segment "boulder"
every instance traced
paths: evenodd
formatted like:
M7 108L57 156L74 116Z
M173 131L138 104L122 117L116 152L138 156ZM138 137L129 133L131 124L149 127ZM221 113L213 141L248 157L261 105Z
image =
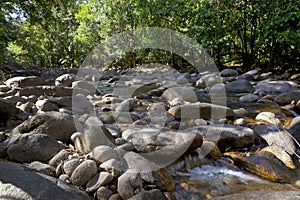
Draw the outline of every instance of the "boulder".
M134 110L134 108L136 108L140 105L142 104L137 100L135 99L127 99L129 100L125 100L116 107L115 110L117 112L130 112Z
M72 82L75 81L76 76L73 74L64 74L56 78L55 83L56 86L63 86L70 87L72 86Z
M43 134L23 134L16 142L16 143L10 145L7 150L7 153L10 160L20 162L27 162L38 161L45 162L49 160L61 150L63 149L63 145L59 143L51 137L47 135Z
M55 169L51 166L47 164L42 163L38 161L34 161L32 162L27 166L31 169L35 170L44 174L46 174L50 176L54 176L55 172Z
M75 89L82 89L88 91L88 94L94 94L96 91L96 87L90 83L86 81L74 81L72 84L72 88ZM77 94L76 92L75 94Z
M296 151L296 147L294 142L289 132L288 132L284 129L280 127L278 127L274 125L254 125L253 129L257 135L264 139L268 145L274 145L279 147L284 150L291 155L293 155Z
M36 107L40 110L45 112L50 111L54 111L58 110L58 106L57 105L52 103L48 100L46 99L42 99L44 100L38 100L36 103Z
M259 82L255 88L255 90L262 93L263 94L277 95L278 94L289 92L295 89L288 81L272 81L266 80L268 81L263 81Z
M31 170L20 164L8 162L0 162L0 199L29 199L27 200L41 199L45 200L62 199L90 200L89 196L84 192L53 177L39 173L35 171Z
M97 172L97 166L95 161L91 160L85 160L78 166L76 168L72 174L71 176L71 180L74 185L78 186L82 186L86 184Z
M211 119L234 118L234 114L233 112L230 108L223 106L213 104L205 103L192 103L194 104L189 104L181 105L170 108L168 112L177 119L189 120L190 119L197 119L201 118L206 120Z
M168 89L161 95L160 100L161 101L165 101L170 102L177 98L183 101L187 102L194 103L198 102L197 94L195 92L192 87L173 87Z
M222 83L222 80L220 76L218 75L220 74L207 74L202 77L196 82L195 87L199 88L203 88L210 87L216 84Z
M67 159L70 154L71 156L71 153L64 149L62 150L57 154L53 157L51 159L49 162L49 165L56 167L63 161Z
M242 74L237 78L242 79L244 79L250 81L251 81L258 78L259 74L259 70L255 69L253 70L251 70Z
M277 104L282 105L290 104L290 103L294 102L298 102L300 99L300 90L296 90L294 91L288 92L278 95L274 100Z
M9 79L4 83L8 86L11 87L19 87L23 88L25 87L41 85L45 84L44 80L41 77L35 76L20 77L22 76L18 77L14 77Z
M220 74L222 77L230 77L234 76L234 77L238 76L238 71L233 69L225 69L221 71Z
M241 96L239 99L240 102L247 103L255 102L259 100L259 97L257 95L251 94L248 94Z
M81 94L77 94L77 95L72 96L58 97L48 99L50 100L50 101L55 103L60 107L72 107L75 109L90 110L94 107L93 106L91 102L87 99L85 95Z
M81 163L79 159L74 158L74 159L69 160L64 162L63 166L63 170L70 178L73 172L80 164Z
M183 131L175 131L171 129L163 129L163 130L156 128L134 128L132 129L127 129L122 133L122 137L129 142L131 142L135 147L135 148L141 152L149 152L156 151L158 157L159 156L171 156L172 152L171 149L173 149L174 156L178 156L177 153L182 154L188 150L193 150L201 146L203 140L201 135L193 132ZM160 152L156 150L161 150Z
M98 200L106 200L110 199L109 197L113 194L112 190L109 189L105 187L101 187L97 190L96 195Z
M102 126L97 127L95 126L90 128L83 133L79 132L74 133L71 137L72 141L74 142L75 146L78 151L83 153L87 153L91 151L96 147L100 145L106 145L113 146L113 138L109 130L103 126Z
M275 157L276 155L276 158L282 161L287 167L291 169L295 169L297 167L294 164L292 159L290 155L283 149L275 145L271 145L273 146L268 146L263 148L261 151L266 151L272 153Z
M251 93L255 90L254 88L249 81L241 79L235 81L233 81L229 83L226 84L225 87L226 92L231 93Z
M274 113L270 112L262 112L258 114L255 118L255 120L261 121L268 124L272 124L277 125L279 126L281 123L279 119L275 117L277 116Z
M77 121L74 119L72 115L65 113L57 112L53 111L51 112L41 113L36 115L25 121L14 129L13 132L25 133L38 134L43 133L41 134L46 134L52 137L57 140L66 141L70 140L71 135L75 132L76 132L79 125ZM78 126L77 127L75 126L75 122Z
M108 146L101 145L96 147L95 147L89 155L97 162L100 163L102 163L108 160L112 159L119 160L119 155L115 150Z
M90 179L86 186L86 191L89 192L94 192L99 188L102 186L108 185L113 179L114 178L110 173L106 172L101 172L97 174L91 179Z
M289 170L284 164L271 153L266 151L259 151L259 152L243 154L245 153L243 153L227 152L223 155L228 156L232 158L235 164L240 166L249 171L256 174L261 177L272 181L275 181L283 183L291 183L295 175L293 171Z
M101 168L110 173L115 177L119 175L122 170L123 170L121 162L115 159L110 159L100 164L100 168Z
M133 172L135 171L129 170L122 175L118 178L118 192L123 199L128 199L134 196L134 191L137 189L142 189L143 185L141 175L138 173Z
M72 96L73 91L72 88L68 87L47 86L46 86L32 86L24 88L23 88L18 92L19 96L29 96L31 95L40 96L42 95L46 97L51 97L51 96L55 97L64 96Z
M253 144L254 140L254 131L251 129L246 127L230 125L228 124L224 124L226 125L218 125L200 126L193 128L188 129L187 131L191 130L190 131L194 130L198 132L198 133L202 135L204 140L211 141L215 143L221 150L225 150L227 148L241 148L245 147L250 146Z

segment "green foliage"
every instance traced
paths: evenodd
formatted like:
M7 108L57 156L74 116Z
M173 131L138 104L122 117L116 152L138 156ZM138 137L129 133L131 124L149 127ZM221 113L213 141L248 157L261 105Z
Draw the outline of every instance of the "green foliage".
M214 59L218 66L237 64L242 64L245 70L250 69L258 65L266 66L271 69L289 70L291 66L299 66L300 34L300 4L298 0L267 1L251 0L127 0L53 0L49 1L41 0L12 0L1 2L0 17L0 63L11 59L25 65L72 67L80 65L89 52L108 37L112 35L124 31L144 27L160 27L173 29L197 40ZM176 68L185 70L189 64L184 60L171 52L166 52L161 50L143 49L126 54L110 66L132 67L147 62L155 62L169 64ZM12 14L18 16L12 18Z

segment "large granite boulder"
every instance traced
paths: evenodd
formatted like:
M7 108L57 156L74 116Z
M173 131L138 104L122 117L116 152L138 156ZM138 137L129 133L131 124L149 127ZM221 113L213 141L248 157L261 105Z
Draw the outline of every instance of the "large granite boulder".
M51 137L47 135L43 134L23 134L23 135L19 137L17 141L9 146L7 150L7 154L10 160L20 162L27 162L38 161L45 162L49 160L60 151L63 149L63 145L59 143Z
M65 183L62 181L50 176L31 170L20 164L8 162L0 162L0 199L18 199L37 200L35 199L50 200L56 199L65 200L71 199L82 200L88 200L90 199L88 195L82 191Z
M19 77L15 77L8 79L5 83L6 85L10 87L20 87L22 88L32 86L41 85L45 84L44 80L40 77L36 76L29 76L25 77L21 76L20 77L18 76Z
M72 115L66 113L62 113L53 111L51 112L47 112L38 114L25 121L21 124L16 127L13 131L15 133L22 133L40 134L40 133L49 135L55 139L57 140L66 141L70 140L72 138L70 138L73 133L77 131L75 124L76 122L79 127L79 122L73 121L75 120Z

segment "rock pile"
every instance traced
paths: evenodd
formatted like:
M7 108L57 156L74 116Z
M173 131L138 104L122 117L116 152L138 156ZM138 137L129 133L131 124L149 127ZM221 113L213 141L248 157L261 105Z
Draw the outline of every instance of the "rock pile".
M255 70L239 75L238 70L226 69L218 73L179 73L174 70L154 69L156 70L132 69L123 71L82 68L79 77L74 71L62 71L53 77L53 73L44 71L42 76L25 75L17 76L7 80L0 85L0 122L1 126L0 139L1 172L0 177L0 198L53 199L108 199L112 200L123 199L175 199L173 193L176 189L175 182L167 167L181 158L181 156L198 152L200 156L220 162L225 159L266 179L297 185L300 181L298 170L299 162L296 158L300 140L300 89L298 80L288 79L262 74ZM256 196L259 192L249 194L240 193L232 196Z

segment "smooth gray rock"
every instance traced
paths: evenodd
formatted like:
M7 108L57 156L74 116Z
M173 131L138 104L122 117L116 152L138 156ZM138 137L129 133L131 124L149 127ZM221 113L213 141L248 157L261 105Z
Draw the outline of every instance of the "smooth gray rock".
M241 79L235 81L233 81L225 85L225 88L226 92L233 93L250 93L254 91L255 90L254 88L249 81Z
M41 85L45 84L44 80L40 77L36 76L30 76L26 77L15 77L8 79L5 83L7 86L12 87L20 87L22 88L32 86Z
M38 100L36 103L36 107L40 110L45 112L50 111L54 111L58 110L58 106L55 104L46 99L42 99L44 100Z
M29 96L31 95L40 96L42 95L48 97L55 96L53 97L66 96L71 96L73 91L72 88L68 87L47 86L31 86L29 87L23 88L18 92L19 96Z
M47 164L42 163L38 161L34 161L28 165L29 168L34 170L38 170L37 171L50 176L54 176L55 170L53 167Z
M160 101L165 101L170 102L175 99L178 98L184 101L192 103L198 102L197 94L195 92L192 87L175 87L167 89L162 95L161 94Z
M168 156L172 157L172 149L174 154L173 156L177 156L177 152L182 154L186 151L195 149L201 146L203 140L202 136L196 133L183 131L175 131L170 129L166 129L162 130L158 128L134 128L132 129L127 129L122 133L122 137L129 142L131 142L135 147L135 148L141 152L150 152L155 151L161 149L161 151L157 151L157 157L162 156Z
M102 145L95 147L89 155L96 161L101 163L111 159L119 160L119 156L118 154L115 150L108 146Z
M288 81L260 81L255 88L255 90L260 92L264 94L265 94L275 95L287 92L289 92L295 89Z
M222 125L218 125L200 126L193 128L187 129L190 130L194 130L198 131L198 133L202 135L204 139L205 140L214 142L219 148L223 150L230 147L231 148L240 148L250 146L253 144L254 140L254 132L252 129L245 127L237 126L226 124Z
M198 88L204 88L214 86L212 85L223 83L221 77L220 78L219 74L209 74L205 75L198 80L195 85Z
M227 68L229 69L225 69L220 72L220 75L223 77L227 77L238 76L238 71L234 70L235 69L231 69Z
M10 160L20 162L27 162L38 161L45 162L52 158L55 155L61 150L63 149L63 145L57 142L56 140L49 136L44 134L23 134L15 143L10 145L7 150L7 153Z
M233 112L230 108L223 106L206 103L194 103L192 104L188 104L177 106L170 108L168 112L177 119L188 119L186 120L193 119L197 119L201 118L206 120L209 119L234 118L234 114Z
M56 78L55 83L56 86L63 86L70 87L72 86L72 82L75 81L76 76L73 74L64 74Z
M107 185L112 181L114 177L109 173L107 172L101 172L97 174L91 179L90 179L86 186L86 191L88 192L92 192L96 191L99 187Z
M116 107L115 110L117 112L130 112L132 111L140 105L142 104L137 100L135 99L127 99L129 100L125 100Z
M263 122L267 124L271 124L278 125L278 127L281 123L279 119L278 119L274 113L270 112L260 112L255 118L255 120Z
M64 162L63 167L64 172L65 172L70 178L73 172L77 167L78 166L79 166L81 162L80 163L79 159L73 158L75 159L69 160Z
M255 102L259 100L259 97L257 95L251 94L246 94L248 95L244 95L239 98L239 101L244 103L248 103Z
M51 200L56 199L67 200L71 199L82 200L90 200L89 196L84 192L61 181L53 177L42 174L31 170L20 164L8 162L0 162L0 199L21 199L34 200L38 199L43 200Z
M275 145L279 147L284 150L291 155L293 155L296 151L296 147L294 142L289 132L282 128L274 125L254 125L253 129L255 132L257 134L266 141L268 145Z
M111 190L105 187L100 187L97 191L96 193L97 197L98 200L108 200L109 198L113 193Z
M85 185L97 172L97 166L95 161L91 160L87 160L83 162L74 170L74 171L71 176L71 180L74 185L81 186Z
M259 70L255 69L253 70L251 70L247 72L242 74L237 78L242 79L243 79L251 81L258 78L259 74Z
M136 189L141 189L143 186L141 175L138 173L133 172L135 171L128 170L122 175L118 178L118 192L123 199L128 199L134 195L135 188Z
M72 88L75 89L83 89L89 92L89 94L94 94L96 91L96 87L90 83L86 81L74 81L72 84ZM77 94L76 92L75 94Z
M118 113L115 117L115 121L117 125L119 123L122 124L131 124L136 121L140 119L141 118L137 115L133 113L127 112L122 112Z
M25 121L14 129L13 132L26 133L36 134L40 134L40 133L49 135L55 139L57 140L66 141L70 140L71 135L75 132L76 132L79 125L73 117L73 116L69 114L52 111L52 112L41 113L36 115ZM77 128L75 125L75 123L77 123Z
M298 102L300 99L300 90L297 90L293 91L281 94L277 96L274 100L277 104L282 105L284 105L292 103L294 100L294 102Z
M88 153L94 149L96 147L100 145L106 145L113 146L112 142L113 138L110 132L104 126L96 127L95 126L90 128L83 133L79 132L74 133L71 138L74 143L77 150L83 153Z
M122 166L121 162L115 159L111 159L109 160L108 160L100 164L100 168L101 168L110 173L114 176L118 176L123 169L122 170Z
M63 161L67 159L70 154L71 156L71 153L64 149L62 150L57 154L53 157L51 159L49 162L49 165L56 167Z
M72 107L78 109L82 109L88 111L86 110L91 110L93 107L92 103L87 99L85 95L81 94L77 94L77 95L61 97L51 98L50 101L54 102L60 107Z

